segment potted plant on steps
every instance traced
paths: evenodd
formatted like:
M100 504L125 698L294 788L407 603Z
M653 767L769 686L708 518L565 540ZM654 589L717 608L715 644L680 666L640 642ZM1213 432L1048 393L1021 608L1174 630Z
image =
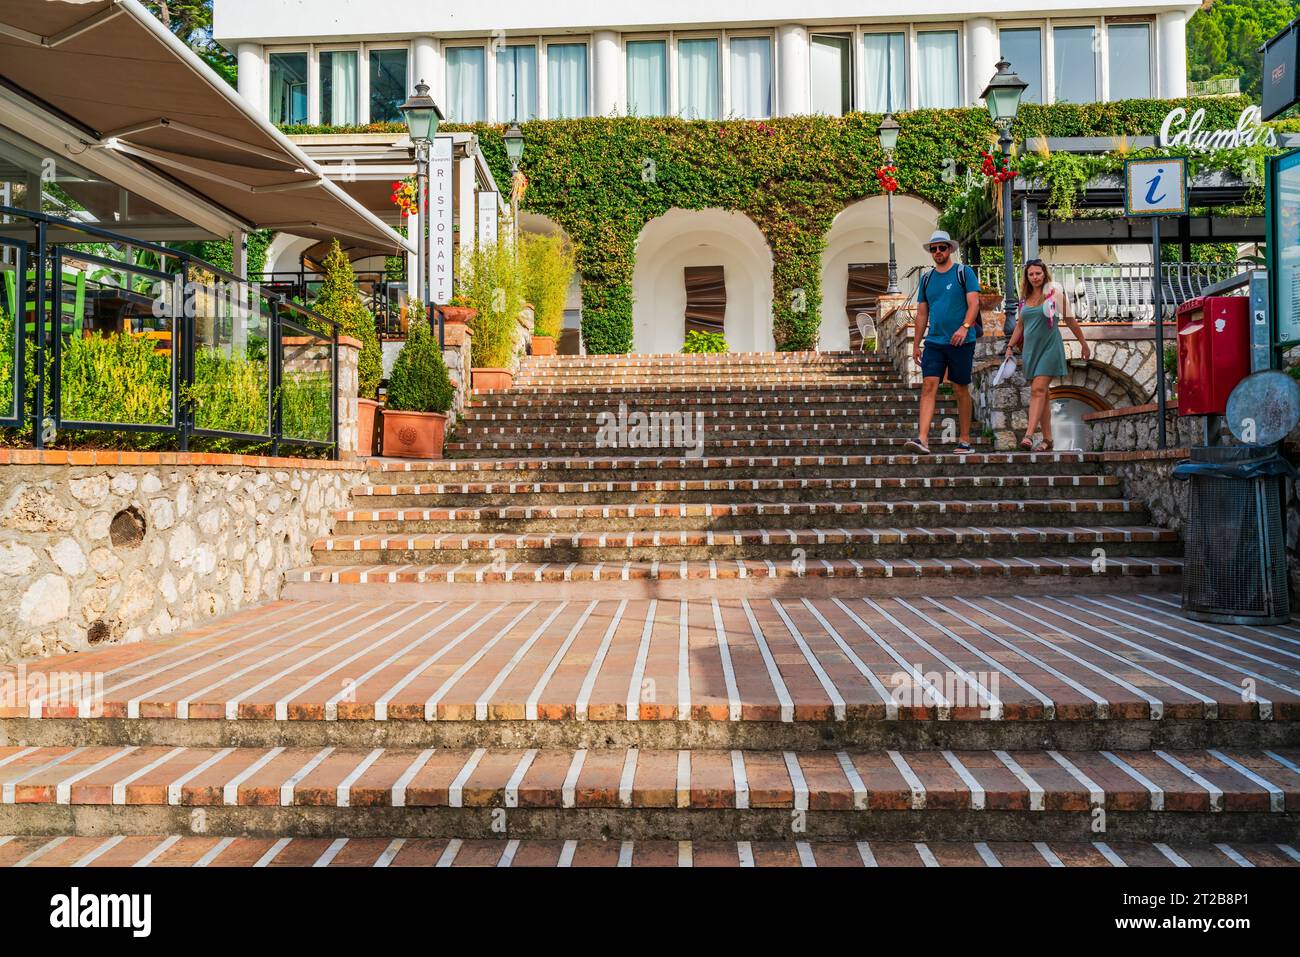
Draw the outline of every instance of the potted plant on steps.
M558 235L526 234L521 237L520 257L524 268L525 297L534 305L534 322L531 343L531 354L538 355L556 355L556 341L563 330L565 306L576 263L572 248Z
M509 365L514 356L518 318L524 303L521 260L517 260L509 244L503 242L493 245L476 247L469 256L462 280L461 293L475 310L469 324L472 332L471 349L472 387L475 392L490 390L509 390L514 377Z
M452 406L454 390L422 304L412 303L412 317L407 338L395 361L390 378L383 423L383 447L385 455L406 458L437 459L443 456L447 412Z
M350 336L360 341L361 347L358 362L358 457L374 455L380 404L376 399L382 372L382 353L373 316L365 307L357 290L355 275L350 262L335 239L322 265L323 283L312 306L320 315L337 323L340 336Z

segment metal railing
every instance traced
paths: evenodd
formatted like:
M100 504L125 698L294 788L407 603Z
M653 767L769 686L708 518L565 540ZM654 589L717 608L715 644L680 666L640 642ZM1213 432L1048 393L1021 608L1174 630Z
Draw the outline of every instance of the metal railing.
M402 319L408 298L406 279L391 279L387 273L375 271L355 272L356 287L364 305L375 319L377 335L402 335ZM324 281L323 273L307 270L292 271L271 271L250 275L250 280L258 281L264 289L277 293L291 300L296 299L306 302L314 300Z
M336 324L274 292L183 252L35 211L0 206L7 228L0 238L0 426L20 430L31 426L31 443L38 449L54 443L64 431L139 433L172 437L180 450L189 450L193 437L269 447L274 455L286 444L327 450L335 458L338 450L338 333ZM15 238L13 226L24 221L31 224L32 239Z
M1080 321L1105 322L1152 321L1154 317L1154 286L1151 264L1070 264L1048 263L1053 282L1064 291L1067 311ZM1234 263L1203 263L1175 262L1162 264L1162 316L1166 321L1172 320L1180 304L1204 294L1204 290L1241 272L1244 267ZM1004 270L1002 264L982 264L975 268L982 290L1001 292L1004 281Z

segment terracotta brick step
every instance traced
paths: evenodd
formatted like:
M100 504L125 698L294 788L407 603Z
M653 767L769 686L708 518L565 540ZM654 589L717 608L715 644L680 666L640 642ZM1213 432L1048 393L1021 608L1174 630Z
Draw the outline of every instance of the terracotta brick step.
M753 353L697 354L621 354L574 356L525 356L521 362L521 370L660 368L667 366L691 369L704 368L759 366L778 368L831 368L860 365L890 366L892 362L885 356L873 353L851 352L839 352L817 353L758 352Z
M790 394L773 394L751 389L745 390L738 389L730 393L721 392L690 396L663 395L661 389L627 393L629 402L641 409L656 407L709 410L715 408L726 409L739 406L745 410L773 406L779 410L809 408L842 408L861 409L869 405L894 404L914 408L918 399L918 391L905 389L852 392ZM488 395L474 395L469 406L471 411L504 409L553 411L557 409L607 409L618 402L607 393L578 396L519 397L507 392L498 392ZM955 400L940 394L938 404L940 408L955 408Z
M708 454L698 458L680 455L623 456L619 455L545 456L427 460L372 459L367 462L372 482L390 481L397 473L421 481L621 481L743 480L800 477L819 478L859 476L865 473L884 478L925 477L978 474L990 476L1034 474L1065 475L1098 475L1104 470L1101 453L1079 452L1024 453L974 452L964 455L940 452L927 456L908 454L790 454Z
M707 433L699 439L710 454L726 453L762 455L786 451L794 455L814 455L824 451L846 455L900 453L905 447L907 437L903 435L876 437L861 435L838 438L833 436L781 438L765 437L719 438ZM466 456L470 454L536 452L540 456L573 457L611 452L601 447L596 436L584 440L576 436L532 441L448 441L443 448L449 457ZM676 448L681 456L690 450L683 447L661 446L654 448L634 450L621 449L613 451L643 451L662 456L671 454ZM940 442L931 438L930 447L934 452L952 452L956 442ZM974 434L970 443L977 449L990 448L990 440Z
M919 405L865 403L859 407L829 408L813 407L776 409L715 407L705 408L684 403L672 408L657 407L647 410L631 404L628 411L655 411L665 414L702 414L706 426L739 425L755 422L792 424L824 422L838 423L855 422L915 422ZM601 413L619 414L619 406L608 404L601 408L558 411L542 406L530 410L490 411L474 407L469 408L463 421L468 426L513 426L522 425L568 427L593 426ZM939 416L956 413L955 403L945 403Z
M967 751L825 750L817 752L679 749L595 749L186 748L93 746L77 747L0 746L0 805L83 805L200 807L467 808L564 808L737 810L784 809L843 813L940 811L1029 812L1162 812L1169 815L1264 813L1285 817L1300 810L1300 750L1084 751Z
M721 439L735 441L758 439L804 440L838 436L853 437L893 437L905 440L913 436L918 428L915 421L896 419L873 421L857 418L838 421L799 421L787 422L754 420L742 422L700 422L700 431L696 433L696 419L684 420L653 420L653 435L689 428L691 435L707 443ZM547 442L568 441L574 444L598 443L600 435L609 433L608 426L598 423L593 416L577 425L548 422L515 422L511 423L467 421L456 428L454 434L460 441L543 441ZM632 435L634 425L628 425L627 432ZM619 420L611 419L616 429Z
M509 505L493 507L341 510L334 513L336 536L454 532L580 532L588 528L627 533L698 529L703 521L714 532L752 528L756 519L779 522L786 528L822 527L828 523L846 527L894 527L901 523L938 527L986 522L1002 526L1076 525L1091 522L1122 526L1148 523L1150 516L1142 503L1123 499L1058 498L1054 499L915 500L891 501L761 502L600 505Z
M953 476L726 479L505 482L464 482L356 485L351 492L357 508L398 508L465 507L512 504L510 498L527 505L618 504L724 502L836 502L850 496L857 503L893 499L910 492L932 500L1006 498L1030 497L1040 499L1072 498L1083 494L1091 498L1116 498L1123 494L1118 476L1096 475L957 475Z
M567 840L369 837L359 838L316 838L232 837L151 834L124 836L0 836L0 866L175 867L746 867L1290 867L1300 866L1300 853L1293 844L1278 842L1159 843L1126 841L1092 842L997 842L783 841L759 842Z
M856 379L839 379L831 381L808 381L802 378L786 383L775 383L764 380L749 382L730 381L721 385L715 376L706 381L698 383L681 383L647 384L641 391L649 393L679 397L694 396L739 395L751 392L776 399L784 396L797 401L800 396L811 394L850 395L881 393L896 395L917 394L898 379L881 377L868 381ZM553 395L572 398L618 395L635 395L639 392L626 384L606 385L576 383L572 385L515 386L508 390L475 390L477 395L489 400L496 397L523 399Z
M471 561L552 562L669 562L749 559L788 562L794 559L882 558L895 561L910 559L1015 558L1028 554L1058 558L1090 556L1094 548L1111 549L1140 557L1171 555L1180 549L1178 532L1157 527L1100 525L1092 526L963 526L852 528L830 523L822 527L800 528L777 527L711 531L706 529L652 531L504 532L458 532L415 534L336 535L313 542L313 560L323 564L414 563Z

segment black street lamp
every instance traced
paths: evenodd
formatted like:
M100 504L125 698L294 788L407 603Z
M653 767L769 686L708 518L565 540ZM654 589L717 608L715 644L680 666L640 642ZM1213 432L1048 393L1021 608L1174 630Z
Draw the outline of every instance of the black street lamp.
M503 136L506 151L511 167L511 220L512 242L516 258L518 251L520 227L518 221L518 190L516 184L516 179L524 150L524 134L516 122L510 127Z
M414 146L417 171L417 205L419 226L416 244L417 248L416 273L414 288L417 297L428 310L431 290L431 271L425 234L429 227L428 182L431 144L437 132L438 124L445 117L429 94L429 88L422 80L416 85L415 90L399 108L404 117L409 137ZM440 315L438 334L440 344L444 341Z
M900 291L898 284L897 264L895 255L894 222L892 203L893 190L887 189L888 231L889 254L887 295L897 295ZM896 120L892 117L892 113L886 113L878 128L879 141L886 158L886 164L893 166L893 154L898 142L900 127Z
M999 144L1008 163L1013 143L1011 128L1016 116L1021 98L1028 84L1017 76L1006 59L1002 57L996 65L997 71L981 95L985 99L987 108L999 133ZM1004 334L1010 336L1014 330L1018 301L1015 294L1016 278L1014 264L1014 242L1012 228L1012 181L1003 183L1002 197L1004 230L1003 243L1005 269Z

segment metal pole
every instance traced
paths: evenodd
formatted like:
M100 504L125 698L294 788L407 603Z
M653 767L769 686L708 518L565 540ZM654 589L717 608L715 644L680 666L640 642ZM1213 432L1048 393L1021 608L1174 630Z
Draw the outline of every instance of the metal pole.
M1008 337L1013 334L1017 317L1018 301L1015 295L1016 280L1014 258L1014 237L1012 227L1013 210L1012 205L1013 182L1002 183L1002 199L1004 228L1003 245L1005 276L1004 315L1003 333ZM1009 157L1012 143L1012 139L1009 122L1001 125L999 141L1004 156Z
M517 191L515 187L515 178L518 172L519 166L518 161L512 161L511 168L511 238L513 250L513 255L516 262L518 257L519 239L518 208Z
M886 291L886 295L897 295L899 292L894 233L894 219L892 203L892 191L887 191L888 229L889 256L888 267L888 285ZM886 153L886 165L893 165L892 150Z
M47 299L46 284L46 223L42 220L37 223L36 240L36 250L34 268L36 298L34 312L35 335L34 342L34 366L33 443L36 449L44 449L44 405L46 384L44 350L45 307ZM16 335L25 335L24 324L16 317ZM25 282L25 275L16 276L16 282ZM53 375L59 376L57 365ZM17 401L23 401L21 394Z
M1153 303L1156 347L1158 420L1157 433L1158 448L1162 449L1166 448L1166 406L1165 355L1162 307L1162 264L1159 216L1152 218L1153 266Z

